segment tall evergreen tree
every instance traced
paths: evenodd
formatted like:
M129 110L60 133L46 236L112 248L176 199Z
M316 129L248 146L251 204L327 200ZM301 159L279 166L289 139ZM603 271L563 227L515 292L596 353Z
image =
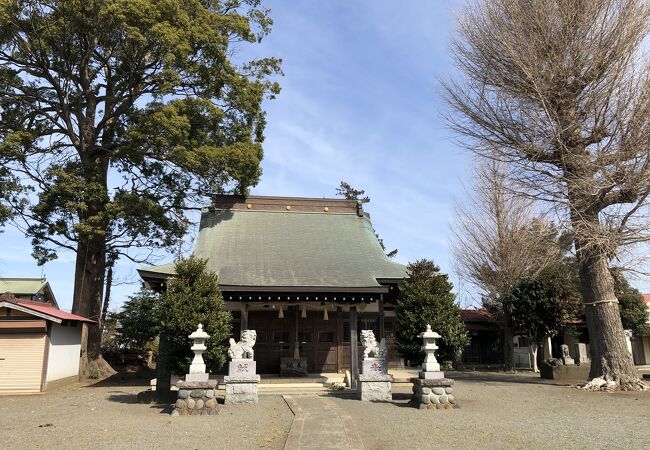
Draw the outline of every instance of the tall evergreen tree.
M21 229L33 239L34 255L41 264L56 257L60 249L76 252L73 312L99 321L107 253L139 260L138 248L169 248L185 233L185 210L202 206L213 192L244 192L259 181L265 116L262 107L264 97L273 97L280 89L270 78L279 71L279 61L271 57L247 62L234 49L257 43L269 32L272 22L259 0L208 1L204 0L20 0L0 2L0 167L0 187L9 174L22 181L25 195L16 197L0 195L0 206L9 203ZM100 349L101 332L98 325L90 325L82 344L82 372L103 370Z
M413 365L423 362L424 354L421 349L422 341L418 336L429 325L442 336L439 342L439 349L436 353L437 358L441 365L449 366L458 361L463 350L469 343L468 335L460 314L460 308L452 291L453 287L446 274L441 273L439 267L429 260L423 259L407 265L409 278L400 286L396 309L395 335L397 348L400 354Z
M232 335L231 314L225 310L224 300L220 293L216 275L206 270L206 261L193 257L176 263L176 276L168 280L166 291L161 296L159 315L160 321L161 346L160 353L165 352L171 371L177 374L186 374L193 356L188 335L195 331L199 322L210 336L206 343L207 350L202 354L208 370L215 371L221 368L226 361L227 349L227 339ZM165 342L164 349L162 343L163 339Z

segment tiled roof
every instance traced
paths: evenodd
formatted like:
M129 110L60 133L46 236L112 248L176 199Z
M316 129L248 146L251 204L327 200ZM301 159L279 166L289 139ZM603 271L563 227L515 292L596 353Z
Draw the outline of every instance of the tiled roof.
M494 318L487 310L483 309L465 309L461 311L461 319L465 322L494 322Z
M380 280L400 280L406 277L406 266L391 261L385 254L379 243L368 215L363 213L356 201L336 199L317 199L262 197L221 197L214 207L203 211L194 255L208 260L208 268L218 275L220 287L225 290L271 288L313 288L340 289L351 288L373 290L381 288ZM154 274L173 274L173 265L144 268L139 271L142 276Z

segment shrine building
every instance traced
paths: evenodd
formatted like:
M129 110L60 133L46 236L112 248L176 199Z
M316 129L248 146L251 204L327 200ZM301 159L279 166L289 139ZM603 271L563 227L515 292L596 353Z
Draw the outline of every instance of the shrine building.
M401 362L392 342L397 284L406 277L406 267L388 259L382 249L368 215L357 200L224 195L215 197L212 207L203 210L194 255L207 261L207 269L216 273L226 306L233 314L233 333L237 338L241 329L253 329L257 331L255 350L258 372L296 376L308 373L357 372L360 359L358 335L361 329L373 329L378 340L383 336L387 339L389 366L398 366ZM139 273L147 286L163 290L166 279L174 275L174 263L139 269Z

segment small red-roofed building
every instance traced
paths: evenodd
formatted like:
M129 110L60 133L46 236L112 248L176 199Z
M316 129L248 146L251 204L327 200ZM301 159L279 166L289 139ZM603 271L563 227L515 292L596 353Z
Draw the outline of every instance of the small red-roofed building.
M44 280L11 278L13 279L0 279L0 286L3 290L0 294L0 394L14 394L35 393L44 391L49 382L78 376L83 323L93 322L86 318L60 310L57 305L48 283Z

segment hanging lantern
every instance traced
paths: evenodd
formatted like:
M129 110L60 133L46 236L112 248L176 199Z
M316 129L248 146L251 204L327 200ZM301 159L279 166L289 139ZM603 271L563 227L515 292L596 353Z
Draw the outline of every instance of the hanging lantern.
M282 305L280 305L279 314L278 312L278 317L279 319L283 319L284 318L284 314Z
M307 313L306 306L303 306L301 316L302 318L306 318L307 317Z
M323 316L323 320L327 321L328 319L328 311L326 306L324 307L323 308L323 312L324 312Z

